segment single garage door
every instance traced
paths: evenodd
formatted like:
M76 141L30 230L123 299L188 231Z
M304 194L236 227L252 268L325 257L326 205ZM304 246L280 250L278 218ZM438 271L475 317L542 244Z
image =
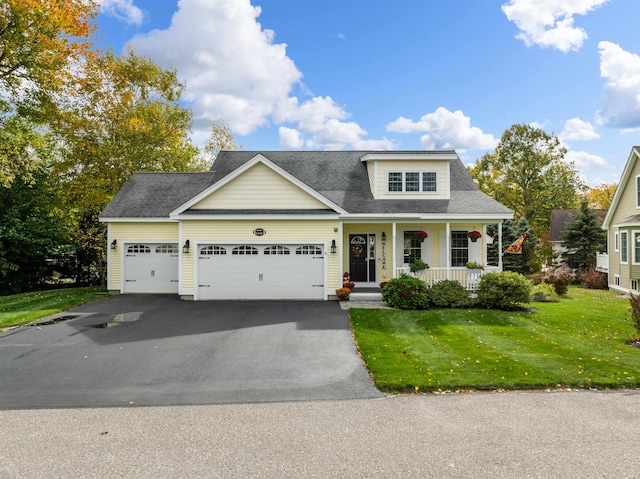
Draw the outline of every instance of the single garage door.
M322 246L312 244L278 245L237 244L233 245L212 244L198 246L198 299L324 299L324 265L325 259Z
M177 243L142 243L138 244L131 244L126 246L124 264L125 286L125 293L178 293L178 284L179 252Z

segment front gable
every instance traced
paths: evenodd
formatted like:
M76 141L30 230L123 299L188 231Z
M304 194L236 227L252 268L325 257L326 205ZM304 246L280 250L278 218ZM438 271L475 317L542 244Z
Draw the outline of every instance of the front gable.
M622 176L617 188L603 224L603 228L607 228L614 225L620 226L631 223L640 224L640 147L634 147L625 165Z
M261 155L257 155L255 158L222 179L173 212L172 217L187 212L191 213L225 211L287 211L298 210L303 214L310 211L344 212L343 210L306 185L295 178L277 166Z

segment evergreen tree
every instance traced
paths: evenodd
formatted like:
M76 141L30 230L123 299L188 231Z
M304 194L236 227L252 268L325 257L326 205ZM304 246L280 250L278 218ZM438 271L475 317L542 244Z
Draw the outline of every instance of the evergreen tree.
M568 250L561 254L563 259L572 269L584 270L595 266L596 262L596 253L604 250L606 243L606 235L604 230L602 230L598 219L596 215L592 210L588 208L588 202L583 200L577 213L574 219L565 230L562 236L562 246Z

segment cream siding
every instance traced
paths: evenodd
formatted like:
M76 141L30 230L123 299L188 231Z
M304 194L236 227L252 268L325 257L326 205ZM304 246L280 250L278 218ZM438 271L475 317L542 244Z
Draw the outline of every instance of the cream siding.
M443 160L407 161L403 161L377 160L377 174L378 198L383 199L448 199L450 195L449 190L449 161ZM437 176L437 192L388 193L388 172L436 172Z
M110 236L108 240L109 245L115 239L117 242L117 249L109 251L110 257L108 272L108 289L113 290L120 290L122 279L122 260L125 243L138 242L178 242L179 238L179 227L177 222L147 223L142 222L138 223L120 223L114 222L110 224Z
M637 208L636 203L636 177L640 175L640 163L636 154L633 157L634 164L632 168L627 182L622 192L612 219L611 224L615 225L621 222L630 216L640 213L640 209Z
M270 168L261 163L258 163L248 170L194 205L191 209L289 209L327 209L326 205L303 190L299 187Z
M376 162L372 161L370 161L366 163L367 167L368 178L371 192L375 199L376 195L375 185L376 177L375 179L376 166Z
M328 282L324 287L332 294L333 290L338 287L338 283L341 278L339 271L339 255L329 253L331 240L335 239L339 243L338 233L334 232L334 228L338 228L338 220L253 220L249 221L241 220L222 220L218 221L182 221L182 234L183 240L189 239L192 246L190 252L182 257L181 286L181 294L190 294L194 289L194 259L197 253L195 244L222 242L246 243L271 245L286 243L321 244L326 245L327 254ZM252 233L257 228L262 228L267 232L262 236L257 236Z

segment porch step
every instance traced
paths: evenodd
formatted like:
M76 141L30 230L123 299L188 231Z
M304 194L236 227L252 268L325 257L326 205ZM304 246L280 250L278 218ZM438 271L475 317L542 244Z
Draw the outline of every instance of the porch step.
M351 301L382 301L382 296L380 292L352 292L349 297Z

